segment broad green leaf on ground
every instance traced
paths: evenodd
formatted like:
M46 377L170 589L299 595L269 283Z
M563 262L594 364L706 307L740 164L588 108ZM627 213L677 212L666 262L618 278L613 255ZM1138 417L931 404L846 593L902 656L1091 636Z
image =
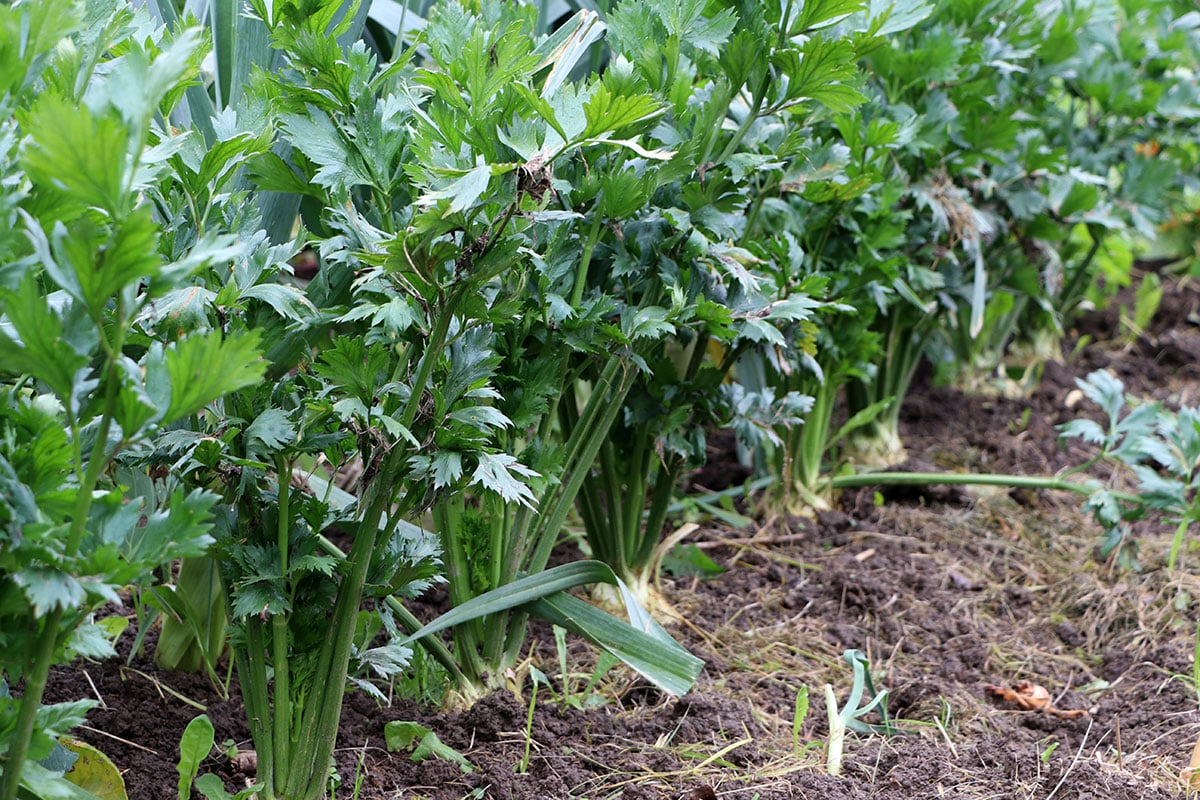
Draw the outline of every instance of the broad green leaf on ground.
M432 757L456 763L464 773L474 773L474 767L468 759L456 750L443 743L432 730L416 722L396 720L385 723L384 730L386 748L391 752L411 750L411 761L418 762Z

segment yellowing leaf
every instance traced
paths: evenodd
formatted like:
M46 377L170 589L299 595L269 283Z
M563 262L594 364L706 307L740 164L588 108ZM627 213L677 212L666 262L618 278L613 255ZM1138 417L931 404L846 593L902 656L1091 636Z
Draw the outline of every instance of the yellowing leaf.
M61 743L67 749L76 754L78 758L71 770L64 776L66 780L103 800L128 800L125 786L120 772L110 759L101 751L83 742L64 738Z

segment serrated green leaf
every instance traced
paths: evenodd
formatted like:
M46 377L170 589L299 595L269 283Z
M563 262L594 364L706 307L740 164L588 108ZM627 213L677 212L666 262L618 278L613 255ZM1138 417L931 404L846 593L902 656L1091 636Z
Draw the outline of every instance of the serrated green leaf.
M323 352L315 368L320 377L355 398L366 408L374 404L377 387L386 381L391 360L387 348L378 344L369 346L359 337L343 336L335 340L334 345Z
M315 183L343 193L356 186L371 184L370 177L360 156L354 152L342 133L322 110L309 106L307 115L285 114L280 116L280 125L288 133L291 144L319 167L312 179Z
M488 165L482 164L465 173L443 189L427 192L416 200L418 206L434 206L445 200L449 200L443 217L466 210L474 205L487 189L493 169Z
M731 8L721 9L710 16L706 15L710 7L707 0L679 0L664 5L658 9L668 33L697 49L715 56L732 33L737 24L737 13Z
M444 450L439 452L432 458L432 472L435 488L442 488L453 485L462 477L463 472L462 457L460 453Z
M499 429L510 427L511 423L507 417L496 408L489 406L468 406L449 413L448 418L468 425L484 433Z
M254 330L240 336L226 339L217 331L187 337L164 351L165 367L170 379L170 404L164 416L164 422L168 423L197 412L215 400L227 394L258 383L264 374L266 365L258 348L259 332Z
M1087 419L1073 419L1060 427L1061 436L1065 438L1079 438L1088 443L1099 445L1103 445L1107 438L1106 432L1095 421Z
M130 179L126 171L130 134L124 122L113 113L94 114L87 106L75 106L52 92L39 95L28 112L22 115L22 123L32 142L23 154L22 165L33 184L55 189L82 205L103 209L110 217L119 218L128 203L126 194Z
M296 441L297 433L295 425L289 420L286 413L281 408L267 408L246 428L243 435L248 445L248 450L260 456L265 453L277 451ZM253 444L257 442L262 445L261 449Z
M586 138L596 137L605 133L615 133L629 126L647 123L661 116L665 110L655 98L646 94L627 96L613 94L601 83L583 105L586 125L582 135Z
M127 288L157 275L162 263L157 251L158 228L152 217L151 207L147 205L138 208L125 218L109 236L95 229L83 218L74 222L68 230L58 224L51 240L61 266L70 266L74 271L85 305L97 313Z
M788 77L787 98L792 101L809 100L820 103L836 113L848 113L865 101L865 97L848 83L854 80L857 72L855 51L849 40L816 37L807 42L802 52L797 50L776 51L772 56L772 63Z
M4 326L0 326L0 370L12 376L31 375L45 383L61 398L70 398L73 394L76 372L86 366L88 358L76 352L64 342L64 329L61 317L49 307L46 297L39 291L36 280L32 276L21 283L15 292L0 290L0 305L16 341L4 332Z
M144 523L129 531L121 549L126 560L131 564L151 566L161 564L176 558L203 555L212 541L212 508L219 498L215 494L198 489L185 493L184 489L176 489L167 501L165 509L157 509L146 515Z
M273 283L264 283L247 288L240 293L240 297L260 300L268 305L283 318L302 323L316 314L316 308L308 298L296 287Z
M87 596L80 583L73 576L48 567L32 567L19 570L10 574L10 580L19 587L31 606L35 618L43 617L58 608L73 609L80 607Z
M521 464L511 455L499 453L493 454L480 454L478 464L472 475L471 484L495 493L504 501L532 507L536 499L522 478L535 478L540 477L536 472Z
M320 198L324 196L319 188L305 179L294 168L274 152L265 152L252 159L248 168L248 174L261 190L286 194L305 195Z
M788 27L790 36L796 36L832 25L865 8L864 0L808 0L800 6Z

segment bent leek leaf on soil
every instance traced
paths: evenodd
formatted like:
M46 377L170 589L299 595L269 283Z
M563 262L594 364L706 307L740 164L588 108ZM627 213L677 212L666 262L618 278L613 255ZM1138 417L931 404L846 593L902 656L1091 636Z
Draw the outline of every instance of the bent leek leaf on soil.
M551 568L539 574L525 577L459 605L413 633L405 640L405 644L473 619L523 606L530 612L583 637L620 659L660 689L674 695L684 694L691 688L703 665L703 661L687 652L633 600L633 596L607 565L596 561L580 561ZM598 581L619 587L631 620L627 624L583 601L566 594L564 590Z

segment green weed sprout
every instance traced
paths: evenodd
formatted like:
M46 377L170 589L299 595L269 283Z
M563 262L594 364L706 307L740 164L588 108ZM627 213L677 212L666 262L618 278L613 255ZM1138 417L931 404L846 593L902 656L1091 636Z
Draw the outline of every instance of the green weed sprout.
M830 728L827 752L827 769L830 775L837 776L841 773L845 734L847 729L860 733L877 733L890 736L897 732L888 715L886 706L887 690L876 692L870 675L868 658L861 650L851 649L844 652L844 657L854 670L852 688L845 705L839 710L832 686L828 683L823 686ZM870 724L862 721L862 717L877 709L881 720L881 724ZM865 691L868 701L862 706Z
M1126 567L1137 568L1134 544L1129 535L1128 522L1154 515L1176 526L1167 566L1174 569L1190 527L1200 520L1200 407L1184 407L1173 413L1158 403L1139 403L1126 396L1124 384L1108 371L1096 371L1076 383L1085 397L1099 406L1106 416L1106 426L1086 418L1072 420L1060 428L1062 438L1077 438L1099 447L1101 452L1073 472L1078 472L1098 462L1111 464L1132 474L1138 485L1137 494L1122 493L1098 486L1083 505L1107 531L1099 549L1102 558L1114 557Z
M807 686L801 686L797 692L795 699L792 730L793 752L795 755L799 755L801 751L799 742L801 729L804 721L807 716L809 708L809 690Z

